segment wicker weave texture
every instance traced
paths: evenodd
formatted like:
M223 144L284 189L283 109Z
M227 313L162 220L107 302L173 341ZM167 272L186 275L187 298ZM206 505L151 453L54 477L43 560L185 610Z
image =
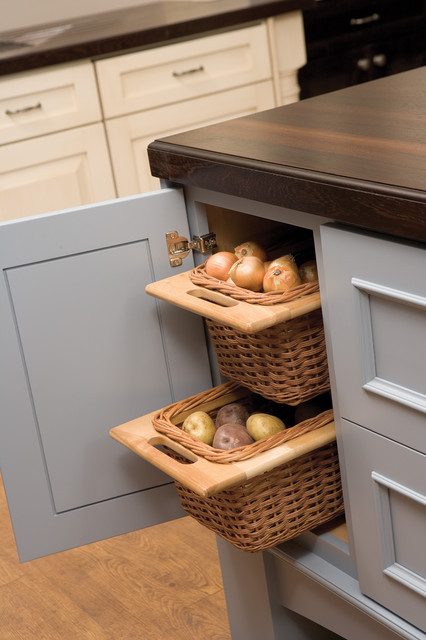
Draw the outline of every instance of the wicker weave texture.
M321 309L254 334L243 334L232 328L210 320L206 321L216 353L221 373L228 378L269 399L294 406L329 390L329 377L323 324Z
M328 521L342 512L343 508L340 474L336 443L334 442L260 475L233 489L220 492L205 499L177 482L176 485L183 509L205 526L241 550L254 552L265 549L290 539L309 529ZM247 459L283 443L320 428L334 419L332 409L327 411L263 440L229 451L222 451L196 441L171 422L181 414L201 409L208 403L214 403L216 408L209 413L213 418L219 407L224 405L229 394L240 389L235 383L227 383L173 404L161 410L153 420L154 428L197 455L214 462L225 464ZM250 391L239 400L250 407ZM170 450L169 455L185 462L179 455Z
M334 443L264 474L237 488L219 493L209 498L202 498L190 490L177 483L176 485L183 509L203 525L241 550L252 552L264 550L293 538L303 532L326 522L343 512L343 505L337 449Z

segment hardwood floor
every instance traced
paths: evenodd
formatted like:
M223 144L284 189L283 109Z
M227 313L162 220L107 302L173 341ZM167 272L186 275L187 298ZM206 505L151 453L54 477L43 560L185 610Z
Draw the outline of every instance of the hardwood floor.
M0 480L0 640L230 640L230 635L214 535L190 518L186 518L21 564L18 561L2 484Z

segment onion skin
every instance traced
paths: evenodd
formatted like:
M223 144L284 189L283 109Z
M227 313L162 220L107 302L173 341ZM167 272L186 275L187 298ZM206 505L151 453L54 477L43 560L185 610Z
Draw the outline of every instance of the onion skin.
M257 292L262 290L263 282L265 271L263 262L259 258L252 256L247 256L238 260L233 265L229 273L229 276L236 285L251 291Z
M249 241L235 247L234 252L239 259L248 256L253 256L259 258L263 263L266 259L266 253L264 249L259 245L255 242Z
M311 260L304 263L299 267L299 272L301 279L302 283L309 283L318 281L318 275L317 266L315 260Z
M205 270L207 274L222 281L226 281L230 270L232 266L238 259L233 253L223 251L212 255L207 260L205 264Z
M297 266L293 255L292 254L288 254L277 258L269 263L269 265L268 269L274 267L278 267L287 264L294 267L297 270Z
M293 267L288 264L284 264L276 267L271 266L266 272L263 281L263 290L266 292L286 292L301 284L301 280L298 271Z

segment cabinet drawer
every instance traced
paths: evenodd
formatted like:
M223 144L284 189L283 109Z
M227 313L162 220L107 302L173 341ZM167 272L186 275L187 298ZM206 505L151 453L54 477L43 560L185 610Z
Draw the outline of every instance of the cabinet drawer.
M255 26L231 32L201 38L188 42L178 43L97 62L96 67L105 116L110 117L190 99L270 78L271 73L266 26L261 24Z
M92 64L88 62L79 64L67 65L46 70L14 75L0 82L0 144L32 137L101 120L101 115L95 75Z
M147 150L148 144L154 140L183 131L213 124L224 120L254 113L274 106L274 97L272 81L266 81L243 87L240 87L210 96L189 100L182 104L174 104L127 116L108 120L106 124L118 194L124 196L159 189L159 180L151 175Z
M426 452L426 282L424 276L426 269L426 246L401 242L379 236L350 231L327 225L321 231L328 302L331 310L329 321L340 413L346 418L420 451Z
M424 551L424 544L426 532L426 456L371 432L343 419L343 440L345 451L349 498L359 580L362 592L375 600L422 630L426 632L426 557Z

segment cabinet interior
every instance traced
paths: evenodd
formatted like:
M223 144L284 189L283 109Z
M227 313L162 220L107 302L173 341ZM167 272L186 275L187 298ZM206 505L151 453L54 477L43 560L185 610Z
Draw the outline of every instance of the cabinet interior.
M301 235L312 240L312 253L313 251L313 236L311 231L300 229L284 223L248 214L207 204L206 209L209 230L216 234L217 251L233 251L237 245L250 240L256 241L266 248L279 244L279 240L285 242L288 237Z
M312 231L295 227L288 224L212 205L206 205L206 212L209 230L216 235L217 251L233 251L236 246L246 241L255 240L265 248L274 247L274 257L280 256L279 249L280 242L285 243L293 238L297 241L301 239L306 241L307 250L300 255L306 255L306 259L315 259L314 241ZM345 547L349 548L348 531L344 515L316 529L312 533L319 538L330 542L336 540Z

